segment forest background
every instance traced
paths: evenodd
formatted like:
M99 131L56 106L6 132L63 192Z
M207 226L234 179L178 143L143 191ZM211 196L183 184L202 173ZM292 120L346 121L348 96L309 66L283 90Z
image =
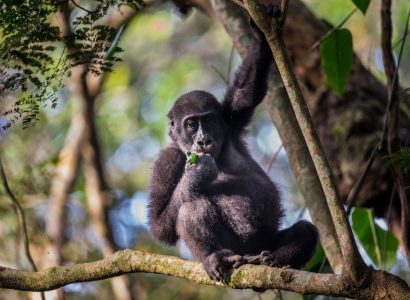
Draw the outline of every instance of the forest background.
M55 11L47 6L30 7L30 1L20 1L28 10L3 10L0 14L2 51L1 64L1 159L5 175L0 195L0 265L23 270L42 269L55 265L67 265L93 261L112 255L117 250L126 248L143 251L192 258L183 242L174 248L162 247L149 234L146 214L147 190L152 164L161 149L168 143L166 114L178 96L192 89L205 89L221 98L241 61L240 50L222 25L224 21L215 8L223 7L223 1L192 2L203 11L194 10L184 17L171 2L155 1L111 8L117 1L106 1L106 8L96 15L95 10L103 1L69 1L65 11ZM301 4L298 0L290 9L285 39L305 96L331 164L342 198L346 200L372 154L382 128L387 96L383 86L388 84L381 45L381 1L373 0L365 11L358 9L353 1L332 0L328 1L306 0L300 11L291 10ZM396 274L410 284L410 273L405 254L403 236L404 226L400 226L400 210L394 210L394 181L387 174L390 163L398 163L402 172L407 172L409 156L405 146L398 156L379 152L356 199L354 205L373 209L353 208L350 219L365 263ZM140 273L95 282L71 284L55 291L44 293L48 299L240 299L274 298L301 299L299 294L288 292L268 291L261 295L251 290L237 290L214 286L198 285L186 280L158 275ZM258 107L247 142L254 157L280 187L286 215L282 226L287 227L302 218L311 219L298 185L280 135L272 122L269 105ZM406 137L410 116L410 101L405 88L410 86L410 43L404 43L410 2L394 1L391 13L393 31L392 42L395 61L400 57L400 134ZM329 24L351 31L356 57L347 73L346 82L332 82L328 70L323 70L325 55L319 44L325 40ZM73 39L52 40L45 30L41 41L20 39L20 45L7 45L10 19L18 26L20 21L25 20L27 37L31 31L40 35L42 28L34 23L35 18L44 19L64 36L80 28ZM325 272L332 270L320 247L306 270ZM1 289L0 299L38 299L41 294ZM313 14L311 26L300 27L304 9ZM14 51L17 46L31 50L31 55L18 57ZM25 236L21 214L23 210L28 231ZM19 211L9 197L15 198L23 209ZM37 42L51 49L32 47ZM100 28L100 24L109 24L114 29ZM16 76L20 71L26 75L21 80ZM318 32L314 22L322 22ZM11 8L5 0L4 7Z

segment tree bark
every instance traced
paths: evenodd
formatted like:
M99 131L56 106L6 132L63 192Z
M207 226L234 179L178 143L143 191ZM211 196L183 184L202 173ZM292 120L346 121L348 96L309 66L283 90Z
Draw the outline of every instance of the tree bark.
M408 299L410 295L410 289L403 280L383 271L372 271L371 276L361 287L355 287L349 279L341 275L329 274L320 274L284 268L274 268L262 266L245 265L233 271L224 283L212 281L203 269L203 265L198 262L184 260L174 257L129 250L121 250L110 257L99 261L68 266L55 267L39 272L26 272L8 268L0 267L0 288L7 288L28 291L43 291L58 288L76 282L84 282L100 280L129 273L142 272L161 274L185 278L197 283L202 284L223 286L238 289L256 288L261 289L278 289L291 291L302 294L313 294L344 297L359 299L389 299L393 300L400 299Z

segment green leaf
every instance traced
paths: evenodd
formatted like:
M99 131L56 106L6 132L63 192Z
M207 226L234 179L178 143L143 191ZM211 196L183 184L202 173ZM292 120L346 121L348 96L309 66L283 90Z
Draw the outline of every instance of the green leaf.
M353 60L353 53L352 36L349 30L345 29L340 29L333 32L325 39L321 43L320 49L321 57L321 62L325 72L327 80L327 82L331 89L338 93L342 93L348 80Z
M191 155L191 164L195 165L198 157L198 154L194 152L192 152Z
M113 58L115 53L117 50L118 43L121 35L123 31L125 26L124 25L119 28L119 29L116 33L113 41L112 41L110 46L106 53L105 58L105 59L109 59Z
M305 267L304 270L307 271L316 272L319 270L322 263L325 258L325 254L323 249L321 245L319 244L313 257L312 258Z
M371 259L379 268L385 269L389 269L396 263L396 254L398 247L398 240L389 232L384 230L375 223L373 211L361 208L355 208L352 215L352 226L363 247Z
M360 9L361 10L363 14L365 14L367 10L370 3L370 0L352 0L356 7Z

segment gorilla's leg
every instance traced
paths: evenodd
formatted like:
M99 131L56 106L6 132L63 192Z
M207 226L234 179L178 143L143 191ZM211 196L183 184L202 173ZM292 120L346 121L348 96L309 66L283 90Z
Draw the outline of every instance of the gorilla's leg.
M316 227L308 221L300 221L290 227L277 233L273 241L271 249L263 251L258 255L245 255L243 258L233 265L234 269L245 263L254 264L260 264L278 267L290 266L291 268L298 269L302 268L311 258L314 254L318 239L318 233Z
M277 236L275 238L273 255L278 266L290 266L291 268L298 269L302 268L313 256L317 245L319 236L316 227L310 222L302 220L296 223L289 228L278 232Z
M219 281L223 279L223 275L242 257L234 253L228 246L235 242L235 237L233 233L229 231L228 227L223 223L222 219L215 206L206 199L201 198L193 201L184 203L179 210L177 225L178 234L181 239L184 240L194 257L202 261L205 269L212 279Z

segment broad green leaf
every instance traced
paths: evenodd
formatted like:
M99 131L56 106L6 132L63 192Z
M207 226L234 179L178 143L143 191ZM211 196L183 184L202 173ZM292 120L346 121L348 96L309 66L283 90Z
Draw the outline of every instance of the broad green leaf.
M353 60L353 53L352 36L349 30L345 29L339 29L331 33L327 38L323 40L320 47L321 59L322 65L326 74L327 82L331 89L338 93L342 93L349 77Z
M307 271L318 271L325 257L324 251L321 245L319 244L313 257L312 258L305 267L304 270Z
M396 254L398 247L398 240L389 232L384 230L374 222L374 213L370 210L359 208L355 208L352 215L352 226L364 249L372 260L379 268L385 269L389 269L396 263Z
M358 8L362 11L363 14L365 14L367 10L370 3L370 0L352 0L353 2L356 6Z

